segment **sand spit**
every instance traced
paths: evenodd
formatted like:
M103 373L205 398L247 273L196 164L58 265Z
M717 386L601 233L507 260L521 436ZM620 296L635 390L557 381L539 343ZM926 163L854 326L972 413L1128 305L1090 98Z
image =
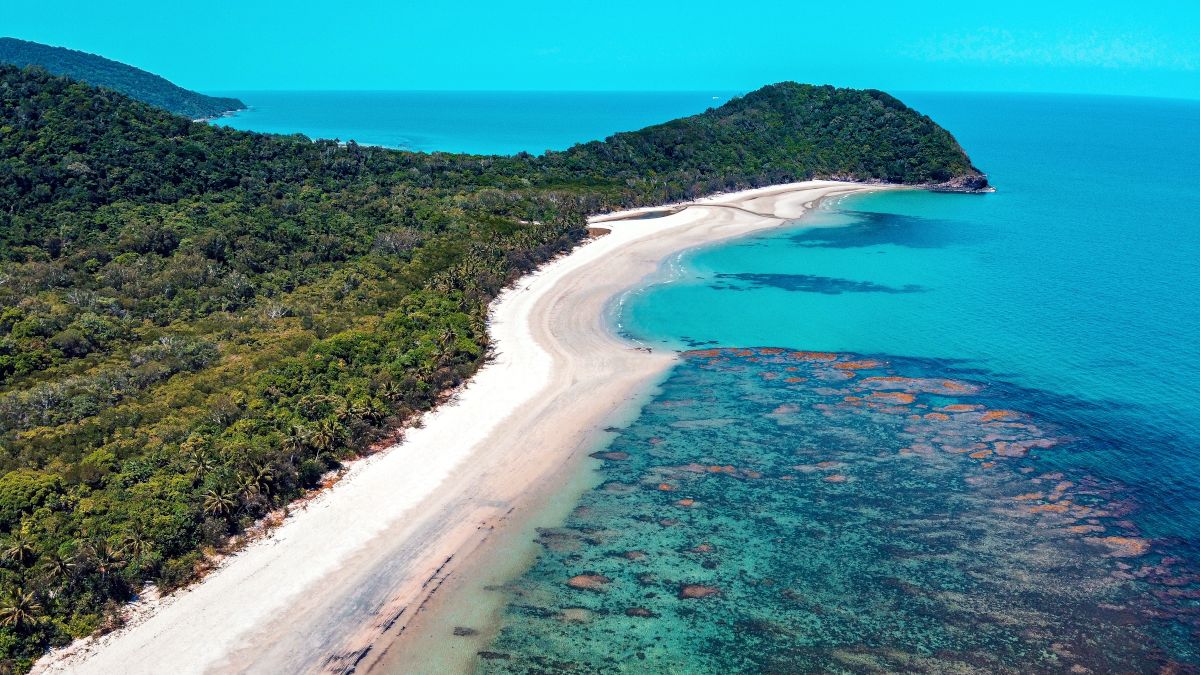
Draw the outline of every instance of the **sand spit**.
M722 195L683 205L610 214L593 220L594 227L609 230L519 281L493 303L490 326L495 356L452 401L431 412L398 445L354 464L339 483L292 513L280 527L225 561L201 582L181 592L133 607L127 627L100 638L79 641L40 660L34 671L86 673L317 672L368 669L382 651L372 647L393 642L434 592L452 593L456 573L504 535L504 527L558 482L566 467L576 466L601 436L606 422L672 365L674 354L644 350L614 335L604 320L605 307L680 250L778 225L797 217L821 198L884 187L827 181L810 181Z

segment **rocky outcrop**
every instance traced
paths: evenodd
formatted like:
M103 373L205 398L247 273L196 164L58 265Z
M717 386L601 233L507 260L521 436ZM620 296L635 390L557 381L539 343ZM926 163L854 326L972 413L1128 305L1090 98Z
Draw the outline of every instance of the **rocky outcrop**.
M582 574L573 577L567 580L566 585L572 588L582 590L602 591L606 589L611 580L605 576L597 574Z
M981 173L959 176L945 182L928 186L931 191L942 192L975 193L985 193L994 192L995 188L990 185L986 175Z
M995 192L995 188L990 185L986 175L977 171L975 173L959 175L947 181L939 183L915 183L911 186L927 189L934 192L983 193ZM829 180L852 182L866 184L888 184L888 181L876 178L865 178L857 174L847 173L837 173L822 177Z

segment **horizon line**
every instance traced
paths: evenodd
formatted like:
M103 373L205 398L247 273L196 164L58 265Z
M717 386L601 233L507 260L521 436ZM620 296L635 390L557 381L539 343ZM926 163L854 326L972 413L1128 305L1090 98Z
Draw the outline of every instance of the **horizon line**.
M336 88L204 89L195 89L200 93L213 96L228 96L232 94L275 93L427 93L450 94L459 93L482 94L620 94L720 94L740 96L778 82L773 82L750 89L629 89L608 88L586 89L507 89L465 88L461 89L441 88L368 88L356 89ZM1049 90L951 89L886 89L878 87L854 87L828 84L817 84L813 86L831 86L839 88L862 90L876 90L895 95L905 94L1021 95L1145 99L1155 100L1200 102L1200 93L1194 96L1182 95L1171 96L1138 94L1080 92Z

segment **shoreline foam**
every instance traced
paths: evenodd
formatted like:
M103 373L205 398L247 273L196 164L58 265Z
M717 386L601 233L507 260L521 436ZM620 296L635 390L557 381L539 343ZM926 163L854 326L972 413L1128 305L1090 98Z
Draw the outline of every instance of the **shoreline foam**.
M889 187L885 185L811 181L710 197L663 217L621 220L652 209L637 209L592 219L611 231L521 279L494 302L490 324L494 357L451 401L426 414L400 445L355 463L337 485L306 504L275 531L230 558L197 585L140 607L130 626L100 638L80 641L39 660L35 672L239 672L253 670L303 672L389 665L379 655L406 651L399 634L419 635L420 609L437 590L442 599L455 592L461 570L495 551L496 531L524 522L596 444L614 413L631 407L648 386L675 362L674 354L641 350L613 334L603 319L607 303L654 272L662 260L678 251L774 226L796 218L820 198Z

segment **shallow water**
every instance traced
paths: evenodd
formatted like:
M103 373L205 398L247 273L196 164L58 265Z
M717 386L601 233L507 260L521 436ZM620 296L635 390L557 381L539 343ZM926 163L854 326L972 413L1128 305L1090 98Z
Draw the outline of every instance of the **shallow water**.
M499 638L476 662L483 673L534 670L709 672L754 671L1155 672L1162 668L1189 670L1200 660L1200 493L1200 234L1195 215L1200 209L1200 103L1079 97L927 94L902 97L953 130L1001 191L983 196L890 191L829 203L794 226L685 254L665 264L658 279L614 305L613 321L626 336L659 349L786 347L782 355L752 351L689 352L657 397L615 442L602 470L606 483L586 496L563 528L543 532L539 562L513 583ZM798 349L837 353L836 362L792 355Z
M456 637L448 622L426 673L462 665L463 651L482 651L474 665L482 672L574 671L1071 672L1187 672L1198 659L1200 496L1200 195L1200 106L1197 102L1072 96L900 93L901 98L952 130L1000 192L983 196L891 191L832 202L790 227L675 257L653 282L614 305L612 323L639 343L670 349L777 347L788 351L690 351L640 416L612 442L595 490L587 491L563 526L541 531L537 562L501 589L508 598L494 643L478 646L495 627L489 586L446 619L475 638ZM336 138L409 149L491 153L540 152L701 111L726 99L726 94L273 92L237 94L254 109L218 123L248 129ZM834 363L791 350L837 352ZM889 385L871 377L919 378ZM869 360L865 368L834 367Z
M1092 440L1071 437L1067 426L1040 412L1073 405L1046 394L989 382L942 362L761 349L690 351L657 397L601 457L604 482L585 497L563 527L540 532L543 553L534 567L510 586L511 599L501 634L479 662L480 672L634 671L669 672L923 671L1064 672L1076 666L1099 672L1148 671L1199 656L1192 641L1200 583L1178 546L1148 540L1129 516L1138 509L1128 488L1085 471L1046 471L1044 455L1092 450Z
M619 319L623 330L645 343L675 347L764 345L957 360L989 372L990 377L1080 400L1072 421L1088 431L1103 429L1120 447L1112 453L1068 461L1104 461L1106 471L1145 488L1151 499L1171 508L1150 526L1160 536L1200 533L1200 383L1200 188L1200 154L1200 103L1083 97L928 95L929 101L909 100L951 127L1001 191L987 196L951 195L909 191L850 197L807 218L800 224L825 227L783 229L691 254L665 271L663 280L626 299Z

